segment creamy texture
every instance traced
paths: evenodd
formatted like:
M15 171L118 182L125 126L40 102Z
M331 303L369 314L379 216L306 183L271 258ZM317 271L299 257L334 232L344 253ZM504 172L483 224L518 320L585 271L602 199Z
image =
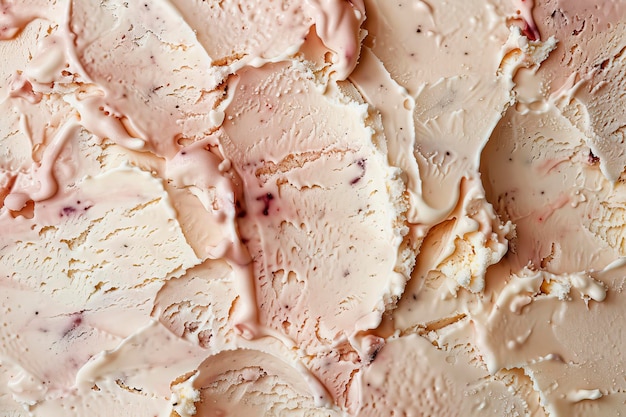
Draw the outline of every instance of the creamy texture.
M350 415L601 416L626 413L623 376L625 247L623 229L626 198L622 178L624 169L625 7L621 2L425 1L342 0L97 2L25 0L0 2L0 79L0 414L13 416L118 415L175 416L346 416Z

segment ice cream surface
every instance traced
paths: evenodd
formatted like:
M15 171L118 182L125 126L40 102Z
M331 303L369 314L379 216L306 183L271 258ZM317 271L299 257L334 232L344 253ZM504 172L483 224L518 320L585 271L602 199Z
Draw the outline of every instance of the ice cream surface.
M620 1L508 0L211 0L93 1L71 0L0 0L0 287L0 415L5 416L417 416L602 416L626 414L625 348L626 216L626 112L626 3Z

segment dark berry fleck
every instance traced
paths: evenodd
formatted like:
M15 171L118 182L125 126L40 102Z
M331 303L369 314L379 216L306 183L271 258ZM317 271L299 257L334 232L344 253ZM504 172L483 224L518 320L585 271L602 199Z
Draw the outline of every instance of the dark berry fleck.
M356 184L362 179L365 174L366 168L366 163L365 159L359 159L356 163L361 170L361 174L357 177L351 180L349 184L354 185Z
M268 192L268 193L257 198L257 201L262 201L264 204L264 208L262 212L263 215L268 216L271 203L272 200L274 199L273 194Z

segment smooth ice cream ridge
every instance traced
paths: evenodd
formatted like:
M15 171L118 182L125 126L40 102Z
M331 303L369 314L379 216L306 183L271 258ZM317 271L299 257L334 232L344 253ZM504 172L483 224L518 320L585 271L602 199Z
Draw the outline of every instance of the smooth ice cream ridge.
M625 7L617 2L456 1L452 3L318 0L192 2L183 0L86 2L0 1L0 52L8 58L0 66L0 140L0 398L1 416L109 415L392 415L605 416L624 410L622 348L624 249L623 130Z

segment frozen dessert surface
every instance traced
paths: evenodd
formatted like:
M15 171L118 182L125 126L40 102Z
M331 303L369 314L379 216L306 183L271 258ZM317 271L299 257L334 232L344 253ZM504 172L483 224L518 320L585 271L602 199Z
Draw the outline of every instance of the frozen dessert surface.
M624 280L626 268L624 171L626 6L618 1L421 1L345 0L217 1L169 0L149 1L0 1L0 78L0 414L15 416L151 415L167 417L262 415L280 416L429 415L567 417L626 414L623 350Z

